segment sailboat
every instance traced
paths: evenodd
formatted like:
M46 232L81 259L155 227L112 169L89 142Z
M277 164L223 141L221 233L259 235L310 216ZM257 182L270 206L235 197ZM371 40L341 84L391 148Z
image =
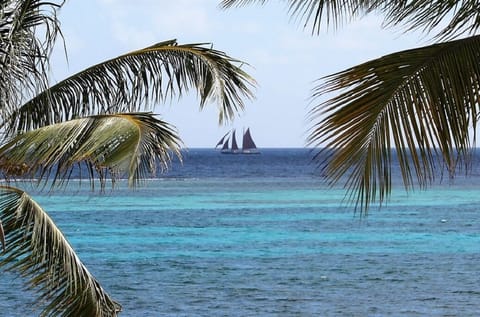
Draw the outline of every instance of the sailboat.
M220 139L215 148L222 146L221 153L226 154L258 154L260 153L255 144L251 135L249 128L243 133L242 148L239 148L236 139L236 130L234 129L228 132Z

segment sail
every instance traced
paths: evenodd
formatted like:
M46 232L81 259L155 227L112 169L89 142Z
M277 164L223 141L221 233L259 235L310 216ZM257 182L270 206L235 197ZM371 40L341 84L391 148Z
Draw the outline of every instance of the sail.
M225 140L225 139L229 133L228 131L219 141L216 145L215 148L216 148L225 143ZM227 141L226 143L228 143L228 138L227 138L226 142Z
M231 150L234 151L238 151L239 148L238 147L236 140L235 134L235 130L233 130L232 135L232 143Z
M256 149L256 146L251 136L249 128L247 128L247 129L243 136L243 150L249 150Z
M227 137L223 144L222 151L228 150L228 148L229 138Z

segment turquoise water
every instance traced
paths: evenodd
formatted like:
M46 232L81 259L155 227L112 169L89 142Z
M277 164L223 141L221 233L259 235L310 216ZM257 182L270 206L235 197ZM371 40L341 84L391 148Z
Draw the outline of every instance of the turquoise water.
M52 194L36 193L35 197L58 224L88 268L112 297L123 305L123 316L478 316L480 300L480 223L478 215L480 202L478 177L460 178L453 183L438 183L428 190L406 194L399 186L388 204L381 209L373 208L367 218L354 214L352 208L342 203L345 192L342 188L329 189L316 174L309 152L304 150L268 150L259 156L223 156L208 149L189 152L183 166L174 165L172 171L161 178L147 181L142 188L130 191L122 181L116 190L103 195L88 193L88 185L79 190L74 181L66 190ZM1 291L0 316L35 316L39 313L31 305L34 296L23 291L21 281L9 273L4 275Z

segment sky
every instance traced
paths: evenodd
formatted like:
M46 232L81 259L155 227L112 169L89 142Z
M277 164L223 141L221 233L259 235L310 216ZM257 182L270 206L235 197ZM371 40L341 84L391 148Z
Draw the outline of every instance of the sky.
M155 106L154 112L177 128L186 148L211 148L229 129L250 127L253 138L259 148L304 147L311 123L307 115L309 110L323 99L310 100L310 96L317 79L369 60L400 50L426 45L428 40L416 34L403 34L401 29L382 29L380 18L374 16L355 21L335 30L330 27L317 36L289 16L285 4L273 0L264 5L250 5L245 7L223 10L218 7L221 0L69 0L61 10L59 17L68 55L68 63L65 57L63 46L59 46L52 58L52 70L54 81L59 81L90 66L130 51L142 48L164 40L175 39L181 44L194 43L211 43L214 48L248 64L244 68L257 82L254 101L246 100L246 109L231 124L219 125L216 104L210 104L201 112L194 91L181 99Z

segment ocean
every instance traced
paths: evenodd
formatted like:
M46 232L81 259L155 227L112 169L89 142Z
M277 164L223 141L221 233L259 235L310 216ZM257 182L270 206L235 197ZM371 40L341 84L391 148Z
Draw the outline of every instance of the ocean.
M455 180L438 178L429 189L406 193L397 180L391 199L383 208L373 207L367 217L362 217L343 201L345 190L340 186L331 189L321 177L309 149L264 149L260 155L223 155L211 149L191 149L185 153L183 165L176 160L169 171L158 178L146 180L142 186L132 190L121 180L116 189L103 194L91 192L87 181L81 188L74 179L67 188L52 193L36 192L33 196L51 216L64 233L84 263L110 295L123 305L123 316L480 316L480 179L478 154L470 177L460 175ZM32 294L24 290L22 280L11 273L2 272L0 291L0 316L38 316L39 311Z

